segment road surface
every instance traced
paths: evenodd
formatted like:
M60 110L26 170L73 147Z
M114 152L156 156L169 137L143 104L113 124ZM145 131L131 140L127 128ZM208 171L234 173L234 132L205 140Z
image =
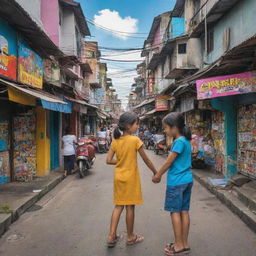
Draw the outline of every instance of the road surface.
M70 176L43 198L17 221L11 227L0 239L0 255L7 256L154 256L163 255L162 251L166 243L173 240L172 230L170 224L170 217L163 209L165 189L165 178L161 184L156 185L151 182L151 174L140 160L141 175L145 204L136 208L136 232L145 236L145 241L133 247L126 247L125 242L126 237L124 215L121 220L119 232L123 237L115 249L108 249L105 242L107 236L112 206L112 190L113 166L105 166L105 155L98 155L94 168L87 177L81 180L76 176ZM195 181L193 192L191 211L192 224L191 222L190 244L192 249L190 255L197 256L256 256L256 235L236 216L203 187ZM158 168L163 162L163 157L154 155L154 153L148 151L151 158Z

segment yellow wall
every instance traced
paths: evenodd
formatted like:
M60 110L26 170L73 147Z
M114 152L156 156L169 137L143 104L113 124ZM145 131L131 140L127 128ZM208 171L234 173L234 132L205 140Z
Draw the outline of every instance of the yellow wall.
M36 108L37 121L36 134L37 154L37 175L40 176L44 176L49 174L50 170L50 149L49 130L47 129L48 121L48 111L40 107Z

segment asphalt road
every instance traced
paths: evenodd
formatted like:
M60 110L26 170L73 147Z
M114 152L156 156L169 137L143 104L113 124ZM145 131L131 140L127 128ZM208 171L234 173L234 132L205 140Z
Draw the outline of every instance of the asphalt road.
M145 242L129 248L125 244L126 238L124 216L122 217L119 230L122 239L115 249L106 248L106 240L112 208L112 189L113 167L105 165L105 155L99 155L93 169L85 179L79 179L75 176L70 176L43 198L17 221L11 227L0 239L0 255L7 256L115 256L154 256L163 255L162 251L165 244L173 239L172 231L169 214L163 211L163 207L165 188L165 180L160 184L156 185L151 182L151 174L140 160L140 167L145 204L136 208L136 232L145 236ZM191 212L191 224L190 243L192 250L190 255L197 256L256 256L256 236L242 221L223 205L211 194L195 181L193 192ZM151 158L157 167L164 161L162 157L149 152Z

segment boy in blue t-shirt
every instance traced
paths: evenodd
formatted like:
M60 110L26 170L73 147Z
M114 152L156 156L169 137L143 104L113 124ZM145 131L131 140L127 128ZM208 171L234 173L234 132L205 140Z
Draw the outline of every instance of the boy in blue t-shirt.
M170 243L165 247L164 251L166 255L173 255L185 252L189 252L190 248L188 243L188 239L190 220L189 213L191 194L193 183L193 177L191 169L191 163L192 149L190 141L191 139L191 133L189 128L185 124L183 115L179 113L169 113L163 120L164 129L166 134L175 138L170 153L166 162L152 179L154 183L160 182L163 174L168 170L167 177L167 184L165 204L165 210L170 212L174 231L175 239L175 243Z

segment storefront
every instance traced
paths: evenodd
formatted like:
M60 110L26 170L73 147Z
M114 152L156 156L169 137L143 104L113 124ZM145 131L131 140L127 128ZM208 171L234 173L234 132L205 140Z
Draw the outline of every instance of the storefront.
M8 182L11 181L11 168L10 163L11 165L10 159L11 147L10 143L11 127L10 122L11 122L10 118L11 118L9 102L5 101L0 101L0 184L3 184Z
M216 77L199 80L197 82L197 98L200 100L204 100L211 99L211 106L219 112L213 112L212 117L212 136L214 141L214 145L216 157L216 169L228 178L237 173L238 172L254 178L256 177L255 167L256 167L255 149L256 143L256 116L255 112L256 96L256 77L255 72L245 72L245 73Z

